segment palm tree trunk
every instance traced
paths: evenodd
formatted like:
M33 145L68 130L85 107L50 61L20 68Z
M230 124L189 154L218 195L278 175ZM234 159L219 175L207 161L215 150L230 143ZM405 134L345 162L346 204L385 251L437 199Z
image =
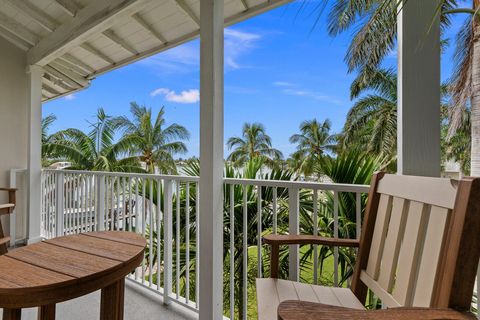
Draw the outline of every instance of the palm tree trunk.
M472 64L472 86L471 109L471 137L472 141L471 148L471 176L480 176L480 21L476 16L473 26L473 41ZM480 0L474 0L474 7L476 11L480 6Z

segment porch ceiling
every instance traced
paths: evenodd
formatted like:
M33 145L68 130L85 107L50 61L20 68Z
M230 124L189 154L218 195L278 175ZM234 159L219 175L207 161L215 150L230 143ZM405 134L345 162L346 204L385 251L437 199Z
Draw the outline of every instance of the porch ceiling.
M43 77L42 100L47 101L82 89L90 85L90 80L103 73L176 46L195 38L199 35L200 0L11 0L0 0L0 35L27 52L28 63L42 65L46 71ZM230 25L289 2L292 0L225 0L225 26Z

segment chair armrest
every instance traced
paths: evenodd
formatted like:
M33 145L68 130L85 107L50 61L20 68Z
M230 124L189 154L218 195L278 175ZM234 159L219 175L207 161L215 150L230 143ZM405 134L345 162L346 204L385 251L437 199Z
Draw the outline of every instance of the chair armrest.
M0 209L0 214L7 214L12 213L14 208L15 208L16 202L16 193L17 189L15 188L2 188L4 187L0 188L0 191L8 191L8 197L9 199L7 203L15 205L9 207Z
M270 234L263 237L263 243L271 246L270 275L271 278L278 278L279 256L279 245L285 245L300 244L298 245L312 244L332 246L351 247L359 247L359 241L352 239L344 239L332 238L309 235L282 235Z
M325 237L310 235L282 235L270 234L263 237L263 243L270 245L285 245L300 244L298 245L312 244L332 246L347 247L359 247L359 241L355 239L344 239Z
M308 320L312 319L319 320L342 320L346 319L353 320L384 320L382 319L399 320L415 319L422 320L435 320L439 319L446 320L472 320L477 318L473 314L466 312L460 312L449 309L419 308L405 307L377 310L360 310L309 302L288 300L281 303L278 308L278 319L283 320Z

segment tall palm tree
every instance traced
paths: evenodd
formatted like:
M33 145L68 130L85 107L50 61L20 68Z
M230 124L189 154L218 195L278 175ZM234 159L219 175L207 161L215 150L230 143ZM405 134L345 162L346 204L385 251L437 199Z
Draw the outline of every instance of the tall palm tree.
M471 132L471 170L470 174L473 176L480 176L480 17L479 13L480 9L480 0L472 0L472 8L460 9L458 11L466 12L472 14L466 20L463 26L457 36L456 43L455 62L455 69L451 87L454 106L451 118L451 123L448 138L452 138L455 132L460 129L464 123L464 118L465 110L469 108L471 112L470 120Z
M130 147L130 151L137 156L139 160L145 164L145 170L150 173L155 173L155 168L158 168L161 173L177 173L175 162L173 156L176 154L186 154L187 148L183 141L189 139L190 135L186 128L178 124L174 123L165 128L165 110L163 106L158 113L155 119L152 118L152 109L145 106L141 106L132 101L130 110L134 120L131 120L124 116L115 118L113 122L115 126L123 129L126 135L133 143Z
M297 144L297 151L292 156L293 159L298 159L297 166L295 169L307 176L312 174L315 162L325 154L330 151L331 152L335 150L336 136L330 133L331 127L331 122L328 118L322 123L318 122L317 119L303 121L300 125L300 133L292 135L289 140L293 144Z
M49 161L50 156L48 153L48 145L54 142L54 135L49 135L49 130L54 121L57 119L55 115L51 114L42 119L41 127L42 155L42 166L48 166L50 163L50 159Z
M273 166L275 161L283 158L283 154L278 150L272 147L271 137L267 134L264 126L260 123L245 123L242 130L242 137L232 137L228 139L227 144L229 150L233 149L233 150L226 160L232 161L237 166L242 165L250 160L258 157L264 159L268 165Z
M351 85L351 99L357 98L365 92L369 92L368 94L358 99L348 113L342 137L342 143L344 148L354 145L383 158L388 162L394 159L396 155L397 121L397 75L392 69L370 69L358 76Z
M105 114L103 109L99 107L96 117L96 121L90 124L91 132L85 133L80 130L72 128L60 131L53 135L53 142L46 146L47 152L55 158L59 160L66 160L72 163L70 169L81 170L99 171L142 172L136 157L127 157L129 146L135 141L130 137L125 137L114 143L115 128L111 117Z

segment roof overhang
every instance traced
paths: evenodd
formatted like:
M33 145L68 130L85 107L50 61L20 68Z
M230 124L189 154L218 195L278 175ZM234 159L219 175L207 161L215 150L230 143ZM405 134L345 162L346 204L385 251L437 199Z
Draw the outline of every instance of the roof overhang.
M88 87L92 78L104 73L187 42L199 36L200 0L37 0L33 2L26 0L0 0L0 35L27 52L27 61L29 65L36 64L44 67L45 73L43 80L43 101L54 99ZM225 26L231 25L290 2L293 0L225 0Z

